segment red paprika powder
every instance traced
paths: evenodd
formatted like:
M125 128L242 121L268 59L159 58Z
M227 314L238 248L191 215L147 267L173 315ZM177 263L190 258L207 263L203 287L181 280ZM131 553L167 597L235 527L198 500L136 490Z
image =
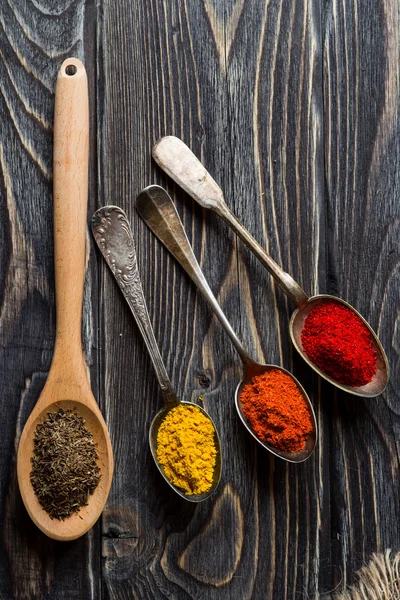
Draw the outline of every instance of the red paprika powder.
M310 311L305 320L301 336L303 349L307 356L319 369L339 383L350 386L362 386L371 381L376 371L376 352L373 346L372 336L363 322L352 310L341 304L332 301L317 306Z
M299 387L291 376L278 369L273 369L253 378L243 389L240 398L242 405L242 411L255 435L263 442L283 451L294 452L301 450L305 447L306 441L313 428L307 405Z

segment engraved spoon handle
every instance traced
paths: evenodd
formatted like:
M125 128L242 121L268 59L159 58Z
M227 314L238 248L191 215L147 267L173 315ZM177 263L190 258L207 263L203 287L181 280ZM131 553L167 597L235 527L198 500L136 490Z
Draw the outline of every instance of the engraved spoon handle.
M291 298L299 307L308 301L308 296L296 281L277 264L239 221L226 204L221 189L205 168L184 142L175 136L167 136L160 139L153 147L153 157L160 167L194 199L203 207L212 210L221 216L267 269L287 296Z
M167 192L161 186L153 185L146 188L138 195L136 207L139 213L148 226L178 261L199 289L226 331L242 360L245 365L255 363L244 348L219 305L203 274L184 230L183 225L172 201Z
M148 312L144 296L137 264L137 259L132 231L126 215L123 210L115 206L106 206L96 211L91 220L92 231L97 244L112 272L132 312L143 338L152 361L165 402L179 402L173 389L157 345Z

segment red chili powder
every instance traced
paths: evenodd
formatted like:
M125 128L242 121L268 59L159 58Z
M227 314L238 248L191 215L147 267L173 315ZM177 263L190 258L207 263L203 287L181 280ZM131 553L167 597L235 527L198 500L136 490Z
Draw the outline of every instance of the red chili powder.
M263 442L283 451L294 452L301 450L305 447L307 437L313 428L307 405L299 387L291 376L278 369L274 369L261 375L253 377L250 383L244 386L240 398L242 405L242 411L255 435Z
M307 356L319 369L339 383L350 386L362 386L371 381L376 371L376 352L374 348L371 334L361 319L352 311L345 306L334 302L329 302L317 306L307 314L301 336L303 349Z

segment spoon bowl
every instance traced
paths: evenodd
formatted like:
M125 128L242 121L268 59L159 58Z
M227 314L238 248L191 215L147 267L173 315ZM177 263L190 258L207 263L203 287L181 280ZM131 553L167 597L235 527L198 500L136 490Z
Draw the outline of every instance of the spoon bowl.
M322 377L336 387L356 396L374 397L382 393L386 388L389 378L389 365L383 348L378 338L370 326L365 320L352 306L340 299L332 296L322 295L309 298L299 284L274 261L239 221L226 204L222 190L198 159L183 141L174 136L166 136L157 141L153 148L153 157L159 166L196 201L204 208L214 211L225 221L269 272L283 291L298 307L291 317L290 326L290 334L295 347L307 364ZM377 353L376 374L370 383L360 387L343 385L324 373L309 360L303 350L301 342L301 332L304 320L310 310L319 303L332 300L344 305L361 318L371 334L374 347Z
M136 252L131 228L126 215L123 210L115 206L106 206L96 211L92 218L92 231L97 244L112 272L128 304L140 331L150 356L166 405L156 414L150 426L149 441L151 452L158 469L171 488L181 497L192 502L200 502L210 497L216 489L220 481L222 465L221 448L220 441L214 423L206 411L194 403L184 402L179 399L173 389L157 345L147 309L137 264ZM209 490L203 494L195 495L186 494L169 480L158 460L157 453L157 438L159 429L168 412L179 405L190 406L196 406L211 422L214 429L214 443L217 452L212 484Z
M85 401L67 400L58 400L48 403L43 403L42 408L37 406L27 422L21 437L17 460L17 469L20 492L28 513L36 525L50 538L61 541L71 541L85 534L99 517L103 509L111 484L113 471L112 452L109 436L104 422L100 414ZM100 469L101 477L98 485L94 491L89 497L87 506L81 507L78 513L74 513L64 520L51 519L48 513L42 508L34 491L30 480L31 462L27 458L33 456L35 430L37 425L45 420L48 412L56 412L61 408L65 410L70 409L82 416L88 430L92 433L98 455L97 463Z
M292 315L290 321L289 328L292 341L296 349L305 361L323 378L344 391L357 396L366 397L375 397L381 394L385 390L388 381L389 367L386 355L378 338L366 320L349 304L343 300L334 296L328 295L318 295L308 299L308 301L295 310ZM363 386L349 386L338 382L327 375L313 363L309 359L303 349L301 338L301 334L304 327L305 320L310 312L316 307L330 302L334 302L342 305L349 309L360 318L368 330L371 336L373 348L376 353L376 372L371 381Z
M166 481L178 495L187 500L194 503L200 502L209 498L214 492L220 481L222 465L221 458L221 449L220 440L216 429L214 426L214 442L217 453L216 456L216 463L214 468L212 485L209 491L199 494L190 495L186 494L178 487L173 484L168 478L158 460L157 453L157 440L159 428L169 412L178 405L191 406L198 408L204 416L210 419L210 417L206 411L196 404L177 400L177 402L170 402L163 407L154 417L150 426L149 435L149 442L152 455L158 469Z
M301 463L308 459L312 454L316 446L317 438L317 424L315 414L311 403L304 389L297 379L290 372L283 368L275 365L268 365L252 362L245 365L244 374L236 389L235 396L235 403L238 414L243 424L249 432L263 447L276 456L292 463ZM275 371L279 370L288 375L295 381L302 395L308 410L312 425L312 430L308 436L304 448L296 452L286 452L262 441L257 437L248 423L243 411L241 399L241 395L244 387L252 382L253 377L260 375L272 370Z
M244 369L244 375L236 390L235 399L236 409L243 424L260 445L275 455L289 462L302 462L311 456L315 448L317 437L317 426L314 412L310 401L304 389L291 373L278 366L259 364L252 359L244 348L219 305L210 288L201 270L185 232L181 220L169 195L161 186L151 185L144 189L138 196L136 206L139 213L148 226L177 260L181 265L198 288L230 338L242 361ZM256 436L243 413L240 397L244 386L256 375L259 375L269 370L280 370L290 376L297 385L304 399L311 419L312 429L305 446L300 452L283 452L272 446L263 442Z

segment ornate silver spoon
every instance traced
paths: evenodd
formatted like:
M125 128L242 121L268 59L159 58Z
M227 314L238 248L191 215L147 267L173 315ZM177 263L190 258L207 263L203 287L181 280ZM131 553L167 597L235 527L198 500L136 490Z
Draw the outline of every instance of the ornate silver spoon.
M203 494L191 495L185 494L180 488L172 484L166 475L158 460L157 453L157 436L159 428L169 411L181 404L187 406L196 406L213 423L210 417L205 410L193 403L180 401L173 389L157 345L147 309L137 264L137 259L132 232L126 215L123 210L115 206L106 206L96 211L91 220L92 230L97 244L112 272L130 308L147 347L166 404L156 415L152 421L149 433L149 440L151 452L155 462L162 475L175 492L187 500L194 502L199 502L207 499L215 490L220 480L222 463L220 441L214 425L214 441L217 453L211 489Z
M297 463L302 462L311 456L316 444L317 434L317 428L315 416L311 403L304 389L291 373L279 366L261 364L254 361L249 355L235 333L213 294L201 270L185 232L181 220L171 199L165 190L159 186L153 185L142 190L137 199L136 207L142 218L153 232L173 255L185 270L201 292L230 338L242 361L244 369L243 377L236 390L235 397L236 408L240 418L244 425L253 437L265 448L273 454L289 462ZM296 452L285 452L271 445L264 443L256 436L243 413L241 398L242 391L245 385L249 384L254 376L262 374L274 370L278 370L291 377L296 384L305 402L309 413L312 426L312 430L303 449Z
M180 139L173 136L167 136L160 139L153 148L153 157L162 169L176 182L195 200L203 207L212 210L222 217L253 253L268 270L284 292L297 306L291 317L289 328L292 341L296 349L307 363L322 377L337 387L347 392L358 396L369 397L374 397L380 394L385 390L389 377L389 367L386 355L378 338L366 320L350 305L342 299L329 295L320 295L309 297L293 278L279 267L237 219L225 202L222 190L193 153ZM303 349L301 335L306 317L316 306L333 302L348 308L361 319L371 334L373 348L376 353L376 372L371 381L363 386L353 386L341 384L321 370L309 360Z

